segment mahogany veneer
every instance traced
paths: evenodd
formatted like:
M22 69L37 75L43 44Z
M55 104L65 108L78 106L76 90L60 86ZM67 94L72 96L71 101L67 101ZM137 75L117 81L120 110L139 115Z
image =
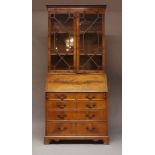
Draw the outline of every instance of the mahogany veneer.
M108 127L108 110L107 95L108 91L107 84L107 79L105 71L105 11L106 7L105 5L97 6L63 6L47 5L48 13L48 73L46 81L45 96L45 132L44 143L49 144L51 140L59 141L60 140L102 140L105 144L109 144Z

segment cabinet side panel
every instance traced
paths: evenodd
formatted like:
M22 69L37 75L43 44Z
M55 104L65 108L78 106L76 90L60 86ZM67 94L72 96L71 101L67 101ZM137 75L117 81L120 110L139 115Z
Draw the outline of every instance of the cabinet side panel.
M51 17L50 19L51 16L49 12L48 13L48 71L50 71L51 67L51 55L50 57L51 53Z

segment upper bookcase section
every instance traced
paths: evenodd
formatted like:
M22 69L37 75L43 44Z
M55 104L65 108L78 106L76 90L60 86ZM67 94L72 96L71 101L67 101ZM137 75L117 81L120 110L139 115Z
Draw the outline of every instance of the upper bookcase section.
M87 73L91 72L96 73L105 71L105 13L106 5L87 5L89 6L81 5L76 6L72 5L47 5L48 11L48 68L49 72L61 72L65 73L66 72L83 73L87 72Z

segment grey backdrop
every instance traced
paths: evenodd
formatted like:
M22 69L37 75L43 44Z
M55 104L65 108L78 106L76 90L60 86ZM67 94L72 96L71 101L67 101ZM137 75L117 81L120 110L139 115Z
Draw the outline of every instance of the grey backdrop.
M33 117L33 155L56 155L79 154L83 155L85 154L96 155L100 155L104 153L106 155L121 155L121 139L122 109L121 98L122 90L121 92L122 84L122 65L121 67L122 59L122 19L121 0L105 1L101 0L89 1L89 2L81 0L70 0L66 1L62 0L33 0L33 6L32 19L33 17L32 26L33 31L32 36L33 65L32 67L33 75L32 79L33 83ZM76 144L73 145L69 144L63 144L45 145L43 144L44 128L44 96L45 78L47 74L47 17L48 17L45 5L47 4L91 4L95 5L100 4L107 4L106 17L106 50L107 54L106 57L107 62L106 66L107 70L109 91L109 125L110 145Z

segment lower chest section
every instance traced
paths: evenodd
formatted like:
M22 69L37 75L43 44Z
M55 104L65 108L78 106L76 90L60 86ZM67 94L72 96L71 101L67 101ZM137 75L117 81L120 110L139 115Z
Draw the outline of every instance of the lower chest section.
M80 136L106 136L107 134L107 93L46 93L46 101L45 105L46 111L46 135L49 136L67 136L71 135Z

